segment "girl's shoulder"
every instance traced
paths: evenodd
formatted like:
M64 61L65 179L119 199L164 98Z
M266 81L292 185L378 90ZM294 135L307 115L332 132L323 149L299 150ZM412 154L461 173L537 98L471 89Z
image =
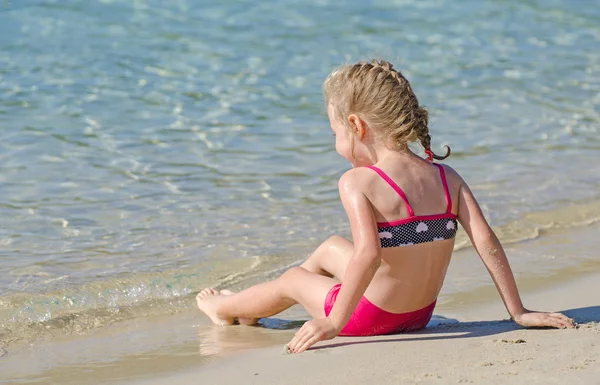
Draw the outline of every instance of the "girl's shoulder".
M444 170L444 172L447 182L449 186L454 186L459 187L465 183L462 177L455 169L450 166L446 164L442 164L438 163Z
M377 174L367 167L355 167L345 172L340 178L338 182L338 187L347 191L363 192L364 194L368 189L368 188L378 176Z

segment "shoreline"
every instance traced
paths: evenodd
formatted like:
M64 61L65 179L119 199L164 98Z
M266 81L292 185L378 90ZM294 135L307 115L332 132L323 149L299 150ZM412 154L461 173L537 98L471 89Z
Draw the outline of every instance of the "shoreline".
M226 259L217 263L205 261L180 269L169 269L155 273L133 272L117 279L108 277L74 286L54 280L45 290L0 295L0 349L15 351L15 347L61 335L93 333L99 328L115 327L139 318L159 318L169 314L175 317L195 309L194 293L205 287L225 288L239 291L253 284L274 278L286 268L301 263L300 255L307 255L314 248L306 246L306 253L284 253L280 255L260 255L249 258ZM600 200L579 202L560 209L525 214L521 221L511 222L495 229L509 255L516 276L523 275L522 286L526 290L547 285L551 274L553 283L568 280L589 269L600 270L600 265L595 255L581 255L581 247L574 247L566 241L574 232L578 241L586 242L595 236L594 228L600 229L599 212ZM457 241L451 265L437 307L461 306L466 302L480 303L495 298L495 291L482 265L477 259L469 242L464 242L466 235L461 231L462 241ZM564 254L575 258L560 258L553 245L549 249L545 243L549 239L551 243L561 239ZM519 223L546 223L529 235ZM592 241L588 250L593 250L596 245ZM521 239L515 243L504 239ZM567 227L561 220L567 217ZM546 271L538 271L541 265Z
M324 384L339 383L360 384L369 383L386 384L409 383L429 384L454 383L507 383L516 384L577 382L582 383L596 383L600 377L600 302L595 294L600 274L590 274L576 281L553 288L523 295L524 302L534 309L560 311L576 319L579 324L577 329L525 329L510 321L502 304L493 303L433 319L434 326L419 332L375 337L340 337L319 343L307 352L296 355L284 354L283 345L254 350L192 370L162 377L118 382L138 385L206 383L233 384L242 382L252 384Z
M439 302L429 328L419 333L378 337L365 340L340 337L319 345L343 344L349 346L321 348L290 358L281 355L283 346L291 339L295 331L308 317L301 307L295 306L274 318L261 320L265 327L219 327L212 325L197 311L131 320L79 336L60 336L39 341L0 357L0 382L5 379L10 382L80 384L93 380L97 383L188 383L193 378L208 377L207 383L227 383L240 380L228 372L275 366L280 377L272 383L298 383L301 370L290 367L288 372L282 372L287 362L318 360L312 356L335 357L350 354L348 360L353 361L353 354L361 356L378 353L371 346L378 345L402 355L405 344L410 344L410 350L428 349L430 357L436 357L438 346L430 343L438 341L443 352L446 344L462 344L472 339L490 344L490 338L530 340L542 335L559 339L556 348L580 349L584 340L598 339L597 326L591 324L575 331L523 330L510 321L490 278L474 250L456 251L448 273L447 281L459 277L468 268L489 282L478 290L458 294ZM536 239L507 247L508 259L530 257L536 270L525 274L516 273L525 306L536 310L551 311L570 309L581 315L582 309L600 305L592 283L600 280L600 262L577 264L578 260L589 260L589 250L599 250L600 241L594 236L600 228L600 223L567 231L552 231ZM549 263L562 254L574 263L547 276L539 258L541 254ZM592 309L583 315L592 321L600 322L600 313ZM334 360L325 366L346 367L347 363ZM437 373L432 367L426 372L414 372L414 376ZM459 339L447 337L466 333L472 337ZM403 358L410 362L416 358L409 355ZM412 362L415 368L422 367L420 362ZM421 382L432 378L419 376ZM594 338L582 337L584 332ZM437 358L428 358L440 364Z

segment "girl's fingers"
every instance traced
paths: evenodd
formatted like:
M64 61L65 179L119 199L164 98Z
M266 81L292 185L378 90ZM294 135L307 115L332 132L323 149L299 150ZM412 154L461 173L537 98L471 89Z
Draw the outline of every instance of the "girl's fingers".
M561 328L563 326L559 319L556 318L548 315L547 314L544 318L544 322L547 326L551 326Z
M557 321L561 326L561 327L570 328L574 327L574 321L570 318L560 313L550 313L549 316Z
M297 331L294 338L298 340L302 338L302 337L308 333L308 332L307 328L303 326L298 332Z
M547 326L551 326L559 328L565 328L569 327L570 323L562 318L563 317L558 317L554 315L550 314L549 314L544 317L545 323L546 321Z
M287 345L289 350L293 352L295 350L296 346L300 346L298 341L301 341L303 336L307 333L306 329L303 325L295 334L295 335L288 345Z
M560 325L559 320L554 317L553 317L548 314L544 314L543 319L543 323L547 326L556 326Z
M297 343L291 351L294 353L298 353L300 348L305 345L307 341L311 338L311 335L307 334L303 335L297 342Z
M309 348L317 342L319 341L319 339L317 335L313 336L309 339L302 345L300 347L297 352L297 353L301 353Z
M298 343L299 339L300 338L296 335L288 344L287 346L288 346L289 351L293 352Z
M575 322L572 318L566 316L566 315L559 313L552 313L551 315L559 318L563 321L573 326Z

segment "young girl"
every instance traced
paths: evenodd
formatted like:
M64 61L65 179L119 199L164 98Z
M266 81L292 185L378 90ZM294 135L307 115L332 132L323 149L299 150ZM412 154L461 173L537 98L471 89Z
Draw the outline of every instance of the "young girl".
M511 317L520 325L527 327L573 328L573 320L559 313L534 312L524 308L510 267L500 242L486 221L476 200L464 180L450 167L432 162L434 158L443 161L450 153L449 147L445 156L438 156L431 151L427 111L420 105L407 79L388 62L375 60L342 67L330 74L323 85L331 128L336 139L336 151L354 166L341 177L338 184L340 197L349 219L353 242L338 236L329 237L301 266L289 269L276 280L260 284L238 293L205 289L197 295L197 306L217 324L233 324L236 317L243 324L254 324L258 318L272 316L299 302L314 319L305 323L288 345L291 352L302 352L317 342L338 336L366 336L424 329L431 317L451 258L458 221L467 233L489 272ZM427 159L416 156L407 145L417 140L424 146Z

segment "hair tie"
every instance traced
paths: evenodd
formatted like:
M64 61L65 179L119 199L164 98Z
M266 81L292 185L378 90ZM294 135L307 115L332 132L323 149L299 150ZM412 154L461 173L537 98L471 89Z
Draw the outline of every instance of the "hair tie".
M433 161L433 159L434 153L429 149L425 149L425 153L427 154L427 158L429 161Z

